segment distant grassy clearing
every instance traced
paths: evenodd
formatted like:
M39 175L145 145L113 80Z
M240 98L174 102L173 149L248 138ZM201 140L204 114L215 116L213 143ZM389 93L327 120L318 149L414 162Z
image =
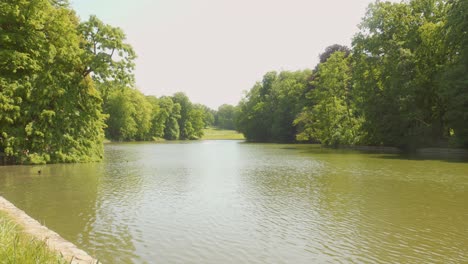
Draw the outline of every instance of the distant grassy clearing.
M212 127L203 130L204 134L204 136L200 139L207 140L245 140L244 135L234 130L224 130Z
M67 263L59 254L51 252L44 241L39 241L23 233L21 228L14 223L9 216L2 212L0 212L0 263L46 263L44 264L53 263L55 264L60 263Z

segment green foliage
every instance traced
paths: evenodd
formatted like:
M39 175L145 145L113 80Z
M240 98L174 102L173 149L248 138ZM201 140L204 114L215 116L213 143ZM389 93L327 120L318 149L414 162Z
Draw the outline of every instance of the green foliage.
M320 54L319 59L319 63L317 66L323 63L327 62L327 61L331 56L333 54L338 51L345 53L346 58L350 53L351 52L349 48L345 46L337 44L333 44L333 45L327 47L324 52Z
M0 4L0 157L8 163L86 162L100 160L104 151L102 145L104 133L112 140L193 139L201 138L205 127L212 125L227 129L239 129L249 141L274 142L291 142L297 140L318 141L326 145L355 144L387 145L410 149L422 146L468 146L468 0L418 0L396 3L378 1L370 5L360 27L360 32L354 37L352 49L339 45L328 46L319 58L320 62L314 71L269 72L246 94L237 107L223 104L216 112L203 105L193 104L185 94L177 93L170 97L145 96L134 88L133 76L135 53L128 43L122 30L103 23L94 15L81 24L66 1L39 0L35 1L4 0Z
M272 141L279 142L290 142L294 141L298 131L294 121L297 116L303 109L306 103L305 100L305 96L309 83L310 77L313 73L309 70L304 71L288 72L281 72L272 87L272 99L271 103L274 117L271 126L271 135Z
M101 112L101 99L91 80L83 75L79 69L84 68L83 61L84 51L80 48L81 36L78 30L78 19L65 2L60 5L54 5L48 0L29 1L9 0L0 3L0 82L0 135L0 151L9 163L83 162L99 160L102 156L102 147L104 120L105 116Z
M192 124L191 123L190 117L189 115L192 109L192 105L189 99L184 93L180 92L174 94L171 98L176 104L180 105L180 118L177 119L178 124L180 131L180 136L179 134L180 139L189 139L193 132Z
M106 112L110 114L107 123L106 135L109 139L121 141L132 140L145 140L152 126L153 110L153 106L145 97L142 93L134 89L124 87L114 91L109 96L108 102L105 106Z
M152 96L145 96L137 90L125 87L112 91L109 95L108 101L105 105L105 109L109 116L107 123L106 135L109 139L117 141L131 141L154 140L163 138L167 140L188 139L198 139L202 137L205 126L206 113L209 109L205 106L197 104L192 104L186 95L182 93L177 93L172 97L163 97L159 98Z
M277 77L277 72L270 72L265 74L262 83L258 82L254 86L245 96L240 102L238 106L239 110L239 114L236 120L236 127L243 133L247 140L252 141L258 141L262 142L271 140L270 129L272 121L272 114L270 100L270 94L273 84Z
M151 106L151 121L150 128L145 137L145 140L155 139L159 139L163 137L164 133L165 121L167 118L167 116L163 117L163 110L160 105L160 101L157 97L153 96L146 96L147 103L148 102Z
M377 1L370 5L360 27L360 32L354 37L352 50L340 45L329 46L320 56L320 62L312 74L304 78L292 77L290 73L267 73L262 83L257 83L240 102L237 124L248 140L259 141L292 141L292 135L296 134L298 140L318 141L325 145L340 145L365 144L394 146L409 150L424 146L468 146L468 2L464 0L445 1L441 0L413 0L406 2L394 3ZM291 125L292 116L296 121Z
M356 95L359 102L358 107L364 118L363 128L366 134L367 143L397 146L404 148L411 148L435 144L445 136L444 118L447 102L439 96L441 88L437 81L437 77L441 72L442 67L446 62L446 57L443 51L443 30L446 13L446 1L415 0L408 3L377 2L369 7L367 14L361 25L361 32L353 39L354 73Z
M203 118L204 128L206 128L215 124L215 119L216 111L204 105L200 104L196 104L195 106L203 110Z
M203 135L203 130L205 127L205 119L206 115L205 108L201 105L194 105L189 113L189 119L192 127L192 131L189 137L189 139L198 139L202 137Z
M174 103L171 98L145 97L142 93L132 88L134 84L133 69L136 56L131 46L125 42L125 35L122 30L103 23L95 16L80 24L78 19L66 1L54 1L42 0L34 1L9 0L0 2L0 158L9 163L28 163L41 164L53 162L77 162L96 161L102 159L104 131L111 140L149 140L157 138L176 139L192 139L201 137L205 121L210 122L210 116L206 107L192 105L184 94L174 94Z
M95 16L91 15L89 20L80 24L79 29L85 41L81 44L86 52L83 60L86 66L82 71L83 77L93 73L93 79L100 83L106 83L111 82L115 86L132 86L134 82L133 69L134 71L134 61L136 55L132 47L128 44L124 42L126 37L124 33L121 29L105 24Z
M180 104L176 103L174 103L170 97L166 97L162 100L166 100L164 102L167 107L168 108L165 108L168 114L168 116L165 121L164 138L168 140L175 140L179 139L180 133L180 129L178 121L181 117L181 108Z
M442 87L441 92L441 96L447 104L447 108L444 117L448 126L448 132L452 137L453 143L457 146L468 147L468 14L468 1L463 0L452 1L448 11L447 22L443 30L446 32L444 45L444 49L448 58L448 62L444 65L443 72L440 76L440 83Z
M326 62L320 64L313 84L316 88L311 91L308 97L316 104L312 107L306 107L294 122L302 125L302 132L297 135L299 140L307 140L318 141L325 145L350 145L358 143L359 139L360 124L359 119L355 116L351 93L351 73L350 60L346 53L341 51L336 51L327 58Z
M237 127L249 141L272 142L287 142L294 141L297 129L293 122L296 117L305 105L305 95L311 74L310 70L305 71L289 72L282 72L278 74L275 72L270 72L265 75L262 82L255 85L240 102L238 108L238 116L236 121Z
M180 132L179 138L184 140L185 139L195 139L200 138L203 134L203 129L205 126L204 120L205 118L205 112L203 107L198 106L194 106L190 101L188 97L184 93L178 92L180 93L176 93L171 97L175 104L178 104L180 107L180 116L177 120Z
M19 227L14 224L9 218L9 217L0 212L0 263L52 263L63 264L68 263L60 255L50 251L50 250L47 246L46 242L33 239L28 236L23 234Z
M215 122L215 126L220 128L222 129L231 130L235 130L236 128L235 124L237 108L234 106L226 104L222 104L218 109L216 113Z

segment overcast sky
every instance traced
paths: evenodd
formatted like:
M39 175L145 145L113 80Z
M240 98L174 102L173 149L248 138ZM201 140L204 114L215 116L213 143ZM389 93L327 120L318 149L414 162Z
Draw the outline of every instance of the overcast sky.
M267 72L273 70L297 70L314 67L318 61L318 56L327 46L335 43L349 45L368 4L373 1L365 0L126 0L72 0L72 5L82 20L86 20L92 13L108 24L120 27L125 31L128 41L134 48L138 55L136 70L136 85L145 95L170 95L178 91L185 92L193 102L205 104L214 109L223 103L237 104L245 90L249 89Z

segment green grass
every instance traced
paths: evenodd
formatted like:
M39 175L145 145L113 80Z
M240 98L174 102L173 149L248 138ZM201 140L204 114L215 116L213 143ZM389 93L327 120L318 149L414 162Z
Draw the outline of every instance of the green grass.
M59 255L51 251L43 241L39 241L23 233L22 232L21 228L14 223L9 216L2 212L0 212L0 264L31 264L42 263L47 264L58 263L63 264L68 263Z
M212 127L203 130L204 134L204 136L200 139L205 140L245 140L244 135L234 130L224 130Z

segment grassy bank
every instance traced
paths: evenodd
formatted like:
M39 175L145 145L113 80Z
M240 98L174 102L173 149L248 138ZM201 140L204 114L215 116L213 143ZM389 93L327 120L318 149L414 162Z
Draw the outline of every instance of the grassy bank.
M225 130L212 127L203 130L204 134L204 136L200 139L209 140L245 140L244 135L234 130Z
M43 263L47 264L52 263L68 263L59 255L50 251L45 242L36 240L29 236L22 233L22 229L14 223L10 217L4 213L0 212L0 264L13 263L31 264L34 263Z

